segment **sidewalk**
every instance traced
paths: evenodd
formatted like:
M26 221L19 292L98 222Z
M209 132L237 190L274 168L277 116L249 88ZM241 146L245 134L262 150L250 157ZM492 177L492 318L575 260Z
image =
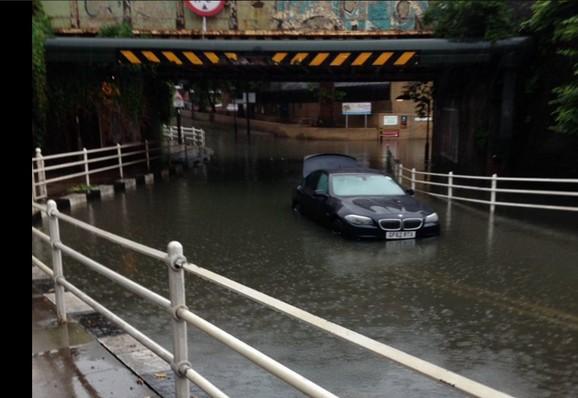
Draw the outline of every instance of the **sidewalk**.
M32 398L75 398L86 397L155 398L160 397L146 385L143 380L128 369L111 354L91 335L86 332L82 326L73 321L63 325L57 325L54 306L33 287L32 310Z

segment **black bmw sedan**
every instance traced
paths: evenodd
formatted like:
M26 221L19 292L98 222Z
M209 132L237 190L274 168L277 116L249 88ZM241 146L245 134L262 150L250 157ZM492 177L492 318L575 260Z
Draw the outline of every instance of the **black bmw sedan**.
M360 167L355 158L340 154L317 154L304 157L303 166L303 183L295 189L292 201L292 207L295 211L331 228L345 237L389 239L408 239L438 235L440 231L439 217L432 209L416 200L411 190L406 191L389 176L379 171Z

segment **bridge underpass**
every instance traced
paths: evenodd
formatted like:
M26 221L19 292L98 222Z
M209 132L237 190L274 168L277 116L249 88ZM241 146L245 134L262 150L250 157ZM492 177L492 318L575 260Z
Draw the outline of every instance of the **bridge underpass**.
M237 84L243 84L249 81L290 82L348 82L431 81L435 88L433 105L432 160L441 167L457 169L476 174L486 174L492 167L507 168L512 135L517 74L524 64L530 43L529 38L521 37L494 42L459 42L443 39L420 38L415 39L330 40L211 40L116 38L49 38L46 43L47 61L54 65L76 65L86 69L93 65L108 65L119 64L153 66L162 78L196 80L227 80ZM481 154L475 148L477 136L480 130L488 131L488 154ZM491 159L501 159L500 165L491 165Z

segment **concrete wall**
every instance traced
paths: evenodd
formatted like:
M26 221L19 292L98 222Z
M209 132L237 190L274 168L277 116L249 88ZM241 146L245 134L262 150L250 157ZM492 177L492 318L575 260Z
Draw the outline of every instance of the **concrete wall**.
M378 31L419 32L423 30L422 21L423 14L428 5L428 1L422 0L367 1L315 0L265 0L261 1L237 0L228 0L222 12L215 16L207 18L207 31L212 32L220 32L232 30L244 32L259 31L359 31L374 32ZM45 11L52 19L56 29L76 28L93 31L104 25L116 24L125 20L131 21L135 30L150 31L168 31L178 29L201 31L202 19L184 6L183 1L155 0L42 0Z

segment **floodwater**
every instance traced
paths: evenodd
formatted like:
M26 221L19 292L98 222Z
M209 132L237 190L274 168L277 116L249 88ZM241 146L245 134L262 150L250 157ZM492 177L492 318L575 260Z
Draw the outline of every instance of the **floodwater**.
M207 143L216 153L205 170L188 171L183 177L145 187L71 211L72 215L102 228L164 251L169 240L179 240L189 261L292 304L355 331L514 396L541 397L578 397L578 229L505 217L499 212L490 220L487 209L416 195L437 211L442 222L442 236L417 241L369 242L346 241L290 210L291 189L299 182L302 156L318 152L343 152L357 157L371 167L384 168L385 143L296 141L255 134L249 143L243 133L235 143L231 132L208 128ZM454 389L201 280L187 276L187 301L189 309L338 395L345 397L439 397L464 396ZM190 359L195 369L233 397L293 397L301 394L214 340L190 327ZM170 316L70 259L64 259L66 277L167 348L171 348ZM168 296L166 265L127 251L61 222L62 241L162 295ZM419 166L423 160L423 141L391 142L391 149L408 167ZM48 248L33 240L33 251L48 259Z

